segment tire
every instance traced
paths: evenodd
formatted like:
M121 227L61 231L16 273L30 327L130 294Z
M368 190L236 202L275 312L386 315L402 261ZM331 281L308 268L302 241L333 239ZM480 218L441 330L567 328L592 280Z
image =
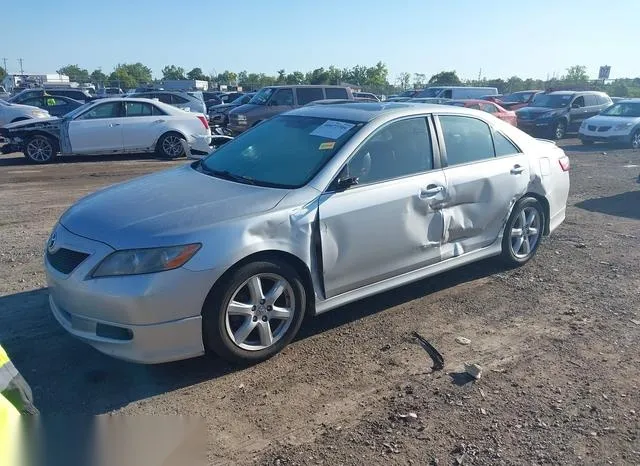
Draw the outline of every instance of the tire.
M301 279L293 267L282 261L276 260L266 260L245 264L232 271L227 279L211 291L203 309L203 337L205 348L231 363L244 364L260 362L274 356L294 339L303 321L306 308L306 291ZM275 288L281 292L273 299ZM256 280L261 284L260 289L256 285ZM230 307L231 302L237 303Z
M559 140L565 137L567 128L567 123L563 120L559 120L556 124L554 129L553 132L553 139L558 140Z
M505 226L502 242L502 259L507 265L516 267L523 265L534 257L537 251L543 237L545 222L545 213L539 201L531 197L526 197L519 200L515 205L511 215ZM526 232L522 227L523 221L526 227ZM531 234L534 229L536 234ZM531 214L535 214L532 218Z
M630 144L632 149L640 149L640 130L637 130L632 134Z
M159 157L167 159L173 159L185 156L185 152L180 141L185 139L183 136L175 132L170 132L162 135L159 139L156 145L156 152Z
M42 164L51 163L55 158L59 150L58 142L51 137L40 134L36 134L26 139L23 146L23 152L26 158L31 162L37 164Z

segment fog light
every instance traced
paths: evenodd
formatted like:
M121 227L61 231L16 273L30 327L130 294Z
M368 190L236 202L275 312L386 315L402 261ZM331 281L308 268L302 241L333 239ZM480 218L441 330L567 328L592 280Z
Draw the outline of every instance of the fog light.
M99 322L96 326L96 335L100 337L117 340L125 341L132 340L133 336L132 331L128 329L105 324Z

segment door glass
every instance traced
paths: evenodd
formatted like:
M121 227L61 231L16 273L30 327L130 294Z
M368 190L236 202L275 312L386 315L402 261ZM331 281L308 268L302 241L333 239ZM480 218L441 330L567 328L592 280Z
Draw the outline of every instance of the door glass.
M296 92L298 103L298 105L304 105L311 102L318 100L322 100L324 97L322 88L296 88Z
M152 107L150 104L142 102L125 102L126 115L127 117L152 116Z
M162 93L158 93L156 96L160 102L171 105L172 103L172 95L170 94Z
M442 93L441 97L449 99L452 98L452 91L451 89L447 89Z
M579 96L581 97L578 97L572 102L571 107L574 108L581 108L585 106L585 101L583 96Z
M433 156L430 135L425 118L412 118L394 122L376 131L357 151L348 163L339 178L357 177L360 185L380 182L427 171L433 169Z
M120 116L120 108L121 102L110 102L108 103L100 104L90 110L76 119L80 120L103 119L110 118L116 118Z
M481 110L482 110L489 113L496 113L498 112L496 107L492 104L488 103L485 103L481 104Z
M587 95L585 96L584 97L586 106L596 106L599 104L595 95Z
M496 155L498 157L509 155L517 154L521 152L512 142L499 132L495 131L493 137L494 135L494 143Z
M328 99L347 99L348 97L347 90L344 88L325 88L325 92L327 100Z
M446 149L447 165L453 165L469 163L489 159L495 156L491 131L488 125L482 121L475 118L450 115L440 115L439 118L442 129Z
M184 104L190 101L187 99L181 96L173 94L171 94L171 103L174 104Z
M274 95L270 101L270 105L279 106L290 106L294 105L293 94L292 89L279 89Z
M31 106L42 107L44 106L43 99L44 98L38 97L37 98L33 98L25 100L22 104L23 105L27 105Z

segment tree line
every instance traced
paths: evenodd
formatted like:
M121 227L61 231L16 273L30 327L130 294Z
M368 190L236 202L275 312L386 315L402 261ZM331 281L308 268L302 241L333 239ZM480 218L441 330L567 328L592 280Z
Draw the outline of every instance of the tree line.
M613 96L628 97L640 97L640 78L622 78L603 82L590 80L585 66L575 65L568 68L563 76L546 80L518 77L471 80L460 79L455 70L442 71L427 78L427 74L402 72L395 80L390 81L388 69L384 63L379 62L372 66L357 65L350 68L320 67L308 72L279 70L276 75L243 71L237 72L226 70L222 73L206 74L199 66L188 71L178 65L167 65L161 70L162 78L154 81L151 68L141 63L117 64L111 73L107 74L99 68L90 72L76 64L70 64L62 67L56 72L69 76L72 81L83 83L92 83L99 86L118 86L126 90L166 80L184 79L201 80L223 85L238 85L249 91L266 86L282 84L339 84L346 83L360 87L365 91L388 95L411 89L420 89L427 86L450 85L466 85L496 87L499 93L504 94L521 90L578 87L586 87L603 90ZM0 80L6 73L0 66Z

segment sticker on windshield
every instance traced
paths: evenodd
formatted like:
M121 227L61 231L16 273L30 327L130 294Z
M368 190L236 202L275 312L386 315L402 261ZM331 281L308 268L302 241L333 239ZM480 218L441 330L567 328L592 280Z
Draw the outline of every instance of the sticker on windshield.
M319 149L320 150L329 150L333 149L335 145L335 141L330 141L332 142L324 142L320 144Z
M310 135L322 137L336 140L348 131L356 125L348 123L338 121L328 120L315 129Z

